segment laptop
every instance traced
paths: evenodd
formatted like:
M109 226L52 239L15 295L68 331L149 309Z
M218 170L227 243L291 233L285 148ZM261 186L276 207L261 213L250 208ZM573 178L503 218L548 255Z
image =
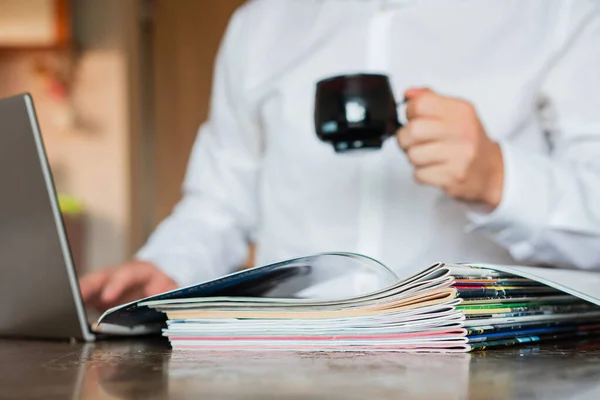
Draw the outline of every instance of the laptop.
M108 335L133 335L150 333L139 328L128 330L121 327L107 326L98 332L91 328L82 299L67 237L61 215L51 172L40 131L32 98L28 93L0 101L0 336L6 337L62 339L72 339L89 342Z

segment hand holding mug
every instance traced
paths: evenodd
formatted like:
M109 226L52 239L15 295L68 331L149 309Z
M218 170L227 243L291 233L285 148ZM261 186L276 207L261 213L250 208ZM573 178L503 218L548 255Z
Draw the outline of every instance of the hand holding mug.
M338 153L370 148L380 149L384 141L395 133L398 141L414 168L415 179L419 182L440 188L453 197L466 201L482 203L493 209L501 202L503 189L504 167L500 146L488 137L473 105L461 99L443 96L428 89L412 89L405 92L407 124L400 123L392 89L387 76L375 74L357 74L328 78L318 82L315 101L315 125L317 136L323 141L331 144Z
M488 137L473 105L461 99L443 96L428 89L411 89L405 92L407 103L406 116L409 122L399 129L396 134L399 145L405 151L410 162L414 167L414 177L419 182L437 187L443 190L450 196L466 201L483 203L491 209L498 207L502 197L504 172L503 159L499 145Z

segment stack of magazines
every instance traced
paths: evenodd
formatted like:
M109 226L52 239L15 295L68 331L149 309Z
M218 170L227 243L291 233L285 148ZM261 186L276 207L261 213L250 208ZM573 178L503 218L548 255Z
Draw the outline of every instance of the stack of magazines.
M295 259L240 272L215 280L155 296L110 310L101 317L100 322L131 327L141 325L165 323L161 332L168 337L174 349L210 350L215 349L249 350L332 351L422 351L464 352L518 344L600 335L600 273L547 268L439 263L401 280L382 264L364 256L348 253L330 253Z

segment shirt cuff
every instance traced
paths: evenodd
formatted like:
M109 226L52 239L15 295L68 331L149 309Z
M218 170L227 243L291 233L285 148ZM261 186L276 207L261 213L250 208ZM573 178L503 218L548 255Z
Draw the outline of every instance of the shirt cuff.
M549 198L552 186L551 177L551 161L545 156L521 149L506 143L500 143L504 166L504 178L502 199L498 207L490 213L485 213L473 207L468 209L466 214L470 223L466 228L468 232L480 231L505 248L518 260L525 260L533 256L535 238L548 220L551 210Z

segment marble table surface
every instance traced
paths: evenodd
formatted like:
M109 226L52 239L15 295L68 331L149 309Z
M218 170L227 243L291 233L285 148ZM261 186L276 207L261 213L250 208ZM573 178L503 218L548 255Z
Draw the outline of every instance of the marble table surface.
M0 399L184 399L195 398L218 399L473 399L600 399L600 339L585 341L510 348L468 354L338 353L234 352L219 351L203 352L171 351L168 342L161 339L146 339L133 341L113 340L91 344L35 341L0 340Z

